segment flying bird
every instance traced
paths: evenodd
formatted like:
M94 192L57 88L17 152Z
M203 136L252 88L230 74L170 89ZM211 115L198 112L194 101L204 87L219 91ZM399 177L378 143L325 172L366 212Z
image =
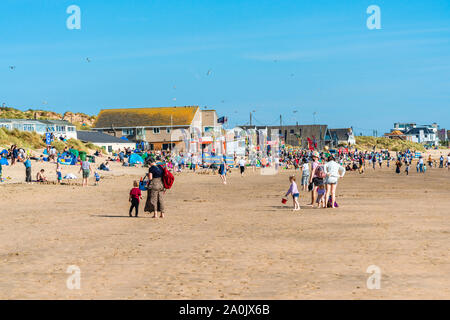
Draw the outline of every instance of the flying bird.
M209 76L210 75L212 70L210 69L209 69L206 75Z
M16 67L14 66L10 66L8 67L12 70L15 70Z
M86 60L89 64L91 62L90 58L86 58Z

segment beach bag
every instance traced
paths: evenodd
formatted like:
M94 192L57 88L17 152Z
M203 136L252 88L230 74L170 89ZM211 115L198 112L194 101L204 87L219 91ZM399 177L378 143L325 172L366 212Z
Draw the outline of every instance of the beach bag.
M332 207L332 198L330 195L327 203L327 207L330 208ZM336 201L335 201L334 205L336 208L339 207Z
M142 179L142 177L139 183L139 189L142 191L147 191L148 189L147 184L148 186L148 180L146 179Z
M287 203L287 199L283 198L282 198L281 202L283 203L281 204L286 204Z
M162 181L165 189L170 189L172 186L174 182L174 177L172 173L165 167L160 166L160 167L163 171Z
M323 166L318 166L316 170L317 172L317 177L321 179L324 179L326 176L326 174L324 170Z

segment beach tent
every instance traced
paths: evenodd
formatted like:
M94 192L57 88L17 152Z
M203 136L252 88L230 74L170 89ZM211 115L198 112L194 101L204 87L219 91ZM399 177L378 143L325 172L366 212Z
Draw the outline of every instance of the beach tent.
M5 165L5 166L9 165L9 164L6 158L2 157L0 159L0 165Z
M141 156L135 153L133 154L131 154L129 158L129 164L133 164L131 165L138 164L143 164L144 162L144 161Z
M60 164L69 165L76 165L77 161L77 157L72 153L68 153L66 152L62 154L61 155L58 159L58 161Z
M75 156L77 159L79 155L79 151L75 149L70 149L69 152Z
M7 157L8 153L8 152L5 148L4 150L0 152L0 156Z
M79 152L80 160L82 161L86 161L86 154L87 156L86 152L81 151Z

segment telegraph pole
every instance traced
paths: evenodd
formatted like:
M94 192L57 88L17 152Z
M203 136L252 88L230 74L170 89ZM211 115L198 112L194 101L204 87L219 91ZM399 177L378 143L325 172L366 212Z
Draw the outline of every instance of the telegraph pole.
M250 128L252 125L252 112L250 112Z

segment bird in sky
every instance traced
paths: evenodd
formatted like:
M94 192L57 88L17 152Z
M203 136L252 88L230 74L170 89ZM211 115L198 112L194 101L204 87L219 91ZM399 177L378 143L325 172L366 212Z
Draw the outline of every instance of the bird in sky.
M206 75L209 76L211 74L212 70L210 69L208 70Z
M8 67L12 70L15 70L16 67L14 66L10 66Z
M89 64L91 62L90 58L87 57L86 60Z

